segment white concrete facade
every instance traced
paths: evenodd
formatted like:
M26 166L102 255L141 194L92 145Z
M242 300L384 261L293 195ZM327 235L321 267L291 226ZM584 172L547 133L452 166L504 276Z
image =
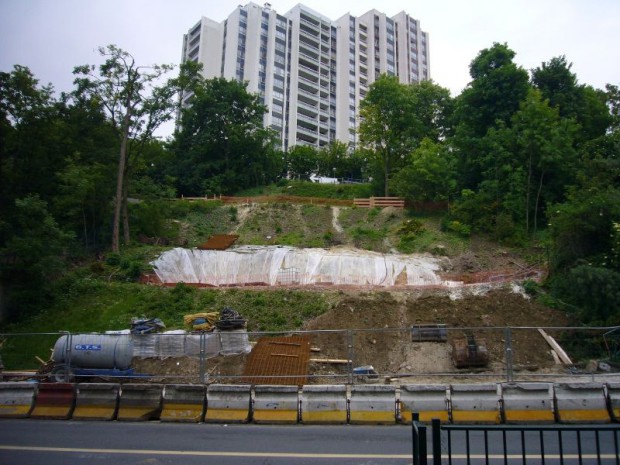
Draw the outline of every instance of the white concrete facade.
M359 106L372 83L381 73L399 76L400 82L407 84L430 79L428 35L420 29L419 22L403 11L391 18L374 9L359 17L347 14L335 21L331 20L303 5L299 4L284 15L276 13L267 2L263 7L250 2L246 6L239 5L221 24L205 17L184 35L182 61L193 60L203 64L203 73L206 78L221 77L246 81L250 92L258 93L269 110L264 119L265 126L273 128L280 136L282 150L300 144L321 147L338 140L352 146L356 144Z

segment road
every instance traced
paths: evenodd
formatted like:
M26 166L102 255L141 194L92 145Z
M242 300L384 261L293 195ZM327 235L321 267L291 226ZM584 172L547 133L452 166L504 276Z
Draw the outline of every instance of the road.
M406 426L373 427L361 426L331 426L327 427L304 425L284 426L147 423L27 420L0 420L0 465L41 464L49 465L90 464L104 465L121 463L125 465L140 464L157 465L161 464L244 465L322 464L379 464L386 465L411 463L411 428Z
M211 465L316 465L320 464L369 465L411 465L411 426L318 426L302 425L280 426L253 425L194 424L67 421L39 420L0 420L0 465L66 465L70 464L107 465L122 463L126 465L194 464ZM602 464L618 464L609 435L601 437ZM452 443L453 463L465 463L464 435L454 435ZM483 440L480 432L474 432L475 444L470 451L476 460L471 463L482 463ZM537 437L527 436L528 454L532 454L527 463L541 463L537 458ZM491 463L503 463L503 455L497 454L501 440L490 438ZM574 455L575 441L569 437L565 446L569 455L565 463L578 463ZM583 452L596 451L593 436L583 437ZM556 436L545 437L545 449L551 453L557 440ZM522 457L513 446L509 463L522 463ZM597 463L591 454L583 463ZM559 463L558 456L546 463ZM445 442L442 451L448 451Z

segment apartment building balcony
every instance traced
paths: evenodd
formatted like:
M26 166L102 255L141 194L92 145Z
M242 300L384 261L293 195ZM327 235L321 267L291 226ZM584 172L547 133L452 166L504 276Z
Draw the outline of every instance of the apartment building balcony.
M317 108L310 105L305 104L301 102L298 102L297 111L297 113L306 116L313 118L316 118L319 113Z
M300 56L303 56L313 60L319 63L319 60L320 56L318 50L314 51L309 48L303 44L301 43L300 42L299 48L299 52Z
M318 104L318 99L316 95L314 95L307 93L303 91L299 91L298 94L298 101L314 107Z
M316 133L318 126L316 122L309 118L298 115L297 123L298 127L306 130L314 134Z
M318 39L320 36L320 32L317 27L308 21L302 18L300 21L300 31L304 32Z
M302 101L311 105L315 105L317 102L319 97L317 93L315 92L309 92L300 86L298 89L298 93L300 101Z
M299 36L300 44L304 43L303 44L317 50L318 51L320 47L318 39L304 31L301 31L300 35Z
M307 53L300 48L299 51L299 57L300 65L302 60L307 63L313 66L316 66L316 70L320 69L319 68L319 63L318 56L313 56Z
M298 63L298 67L299 75L314 82L318 82L318 67L310 66L302 63Z
M311 93L315 93L318 92L319 87L318 80L316 81L308 79L305 78L300 76L298 80L298 87L306 91Z
M314 126L315 130L318 125L316 118L316 117L313 118L305 115L301 113L297 113L297 120L299 121L303 121L309 124Z
M298 85L299 89L303 90L310 93L314 95L318 94L319 90L318 78L314 81L300 76L298 81Z
M305 129L305 128L298 126L297 128L296 135L296 139L312 143L312 144L316 144L316 143L318 139L316 132L310 131Z

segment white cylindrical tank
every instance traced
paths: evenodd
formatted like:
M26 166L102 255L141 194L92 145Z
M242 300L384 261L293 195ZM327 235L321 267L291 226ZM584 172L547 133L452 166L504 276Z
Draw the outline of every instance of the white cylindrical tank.
M57 364L69 364L74 367L108 369L128 369L131 365L133 354L133 345L131 336L126 334L116 335L88 334L80 334L78 335L63 335L57 341L53 350L52 359Z

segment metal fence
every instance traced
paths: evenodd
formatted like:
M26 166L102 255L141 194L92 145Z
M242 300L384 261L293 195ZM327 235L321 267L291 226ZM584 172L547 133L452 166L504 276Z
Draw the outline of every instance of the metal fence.
M431 458L433 465L450 464L480 464L501 463L544 464L548 463L571 464L611 464L620 465L620 447L619 443L620 427L616 425L590 425L570 426L564 425L542 426L516 426L442 425L439 420L433 420L432 425L431 445L432 455L427 452L427 428L418 422L414 415L412 426L412 449L414 465L426 465Z
M447 327L431 324L431 335L424 334L420 327L280 332L217 332L187 333L178 331L145 335L132 335L132 373L121 373L127 377L138 376L143 380L201 383L214 382L243 383L244 368L252 348L260 339L294 334L307 336L310 342L310 361L306 375L310 384L373 382L416 383L476 382L482 380L493 382L600 380L620 380L620 330L615 327L581 328L557 327L538 328L522 327ZM47 376L51 367L51 350L61 337L83 336L66 332L42 333L0 334L0 358L4 379ZM71 350L66 365L75 365L70 358L79 352L70 344ZM279 376L277 372L264 375L271 378ZM459 366L459 354L466 362ZM88 349L87 345L78 349Z

